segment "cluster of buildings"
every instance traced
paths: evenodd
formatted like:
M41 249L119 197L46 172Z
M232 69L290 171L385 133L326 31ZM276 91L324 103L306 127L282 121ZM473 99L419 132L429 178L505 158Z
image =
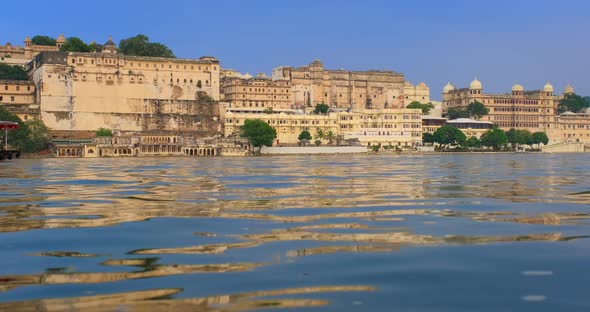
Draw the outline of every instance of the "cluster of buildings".
M248 149L238 135L240 127L246 119L262 119L276 129L278 135L275 145L297 145L300 132L307 130L314 136L318 132L331 133L330 144L353 144L371 146L395 146L404 150L420 146L423 132L432 132L444 124L452 124L460 128L469 136L479 136L494 125L504 129L514 128L546 132L553 143L574 140L590 143L590 118L587 114L571 113L557 115L557 106L562 95L555 95L553 88L549 83L537 91L525 91L521 85L515 85L509 94L484 94L481 82L474 80L468 88L457 88L449 83L443 88L443 102L431 101L429 88L423 81L413 86L402 73L380 70L354 71L325 69L318 59L305 66L297 67L283 66L273 69L271 77L261 74L254 76L222 68L219 59L207 56L196 59L145 57L119 54L115 43L110 38L97 52L87 53L58 51L66 38L60 34L54 46L34 45L27 36L22 47L9 44L0 47L1 62L22 66L31 78L27 81L0 81L0 103L23 120L42 119L53 135L57 156L78 157L165 155L205 156L247 153ZM450 108L464 107L477 100L490 109L490 113L479 120L464 119L448 120L441 115ZM108 143L92 138L98 128L112 128L117 138ZM429 115L423 115L420 109L406 109L407 105L414 101L436 105ZM320 103L329 105L329 112L323 115L313 114L313 109ZM148 137L159 137L163 141L154 146ZM568 86L563 94L573 94L573 89Z
M485 105L489 110L489 114L479 120L489 122L505 130L512 128L526 130L533 132L546 132L551 142L571 142L590 143L590 112L565 112L558 115L558 106L561 100L566 96L574 94L574 88L568 84L561 94L556 94L553 86L548 81L540 90L525 90L521 84L514 84L510 93L502 94L484 94L482 83L475 78L467 88L457 88L449 82L443 87L443 111L452 108L465 108L471 103L477 101Z

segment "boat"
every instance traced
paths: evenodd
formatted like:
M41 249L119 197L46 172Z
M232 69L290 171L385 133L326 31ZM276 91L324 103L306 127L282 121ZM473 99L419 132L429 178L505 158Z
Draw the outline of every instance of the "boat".
M8 145L8 130L14 130L18 129L18 123L14 122L6 121L0 121L0 131L4 129L4 145L0 144L0 161L6 159L10 160L14 158L19 158L21 153L18 150L10 149Z

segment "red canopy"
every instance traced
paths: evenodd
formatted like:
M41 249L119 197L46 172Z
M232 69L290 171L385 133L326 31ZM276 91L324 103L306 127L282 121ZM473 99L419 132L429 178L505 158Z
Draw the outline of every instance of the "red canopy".
M18 123L14 122L4 121L0 121L0 130L11 129L17 129L18 127Z

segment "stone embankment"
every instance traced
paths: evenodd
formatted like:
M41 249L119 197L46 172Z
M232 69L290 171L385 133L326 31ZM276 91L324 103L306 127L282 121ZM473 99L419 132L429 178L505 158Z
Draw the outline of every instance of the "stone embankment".
M263 147L260 152L261 154L266 155L290 155L313 154L353 154L368 153L367 148L363 146L307 146L305 147Z

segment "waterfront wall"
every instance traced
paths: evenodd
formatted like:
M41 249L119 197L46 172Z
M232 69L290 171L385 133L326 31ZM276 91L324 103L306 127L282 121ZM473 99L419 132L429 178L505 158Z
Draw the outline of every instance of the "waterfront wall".
M363 146L336 146L332 147L324 146L314 147L263 147L260 152L265 155L280 155L313 154L346 154L363 153L367 153L367 148Z
M585 143L575 142L568 143L564 142L565 143L558 143L545 146L542 147L542 152L559 153L584 152L585 152Z

